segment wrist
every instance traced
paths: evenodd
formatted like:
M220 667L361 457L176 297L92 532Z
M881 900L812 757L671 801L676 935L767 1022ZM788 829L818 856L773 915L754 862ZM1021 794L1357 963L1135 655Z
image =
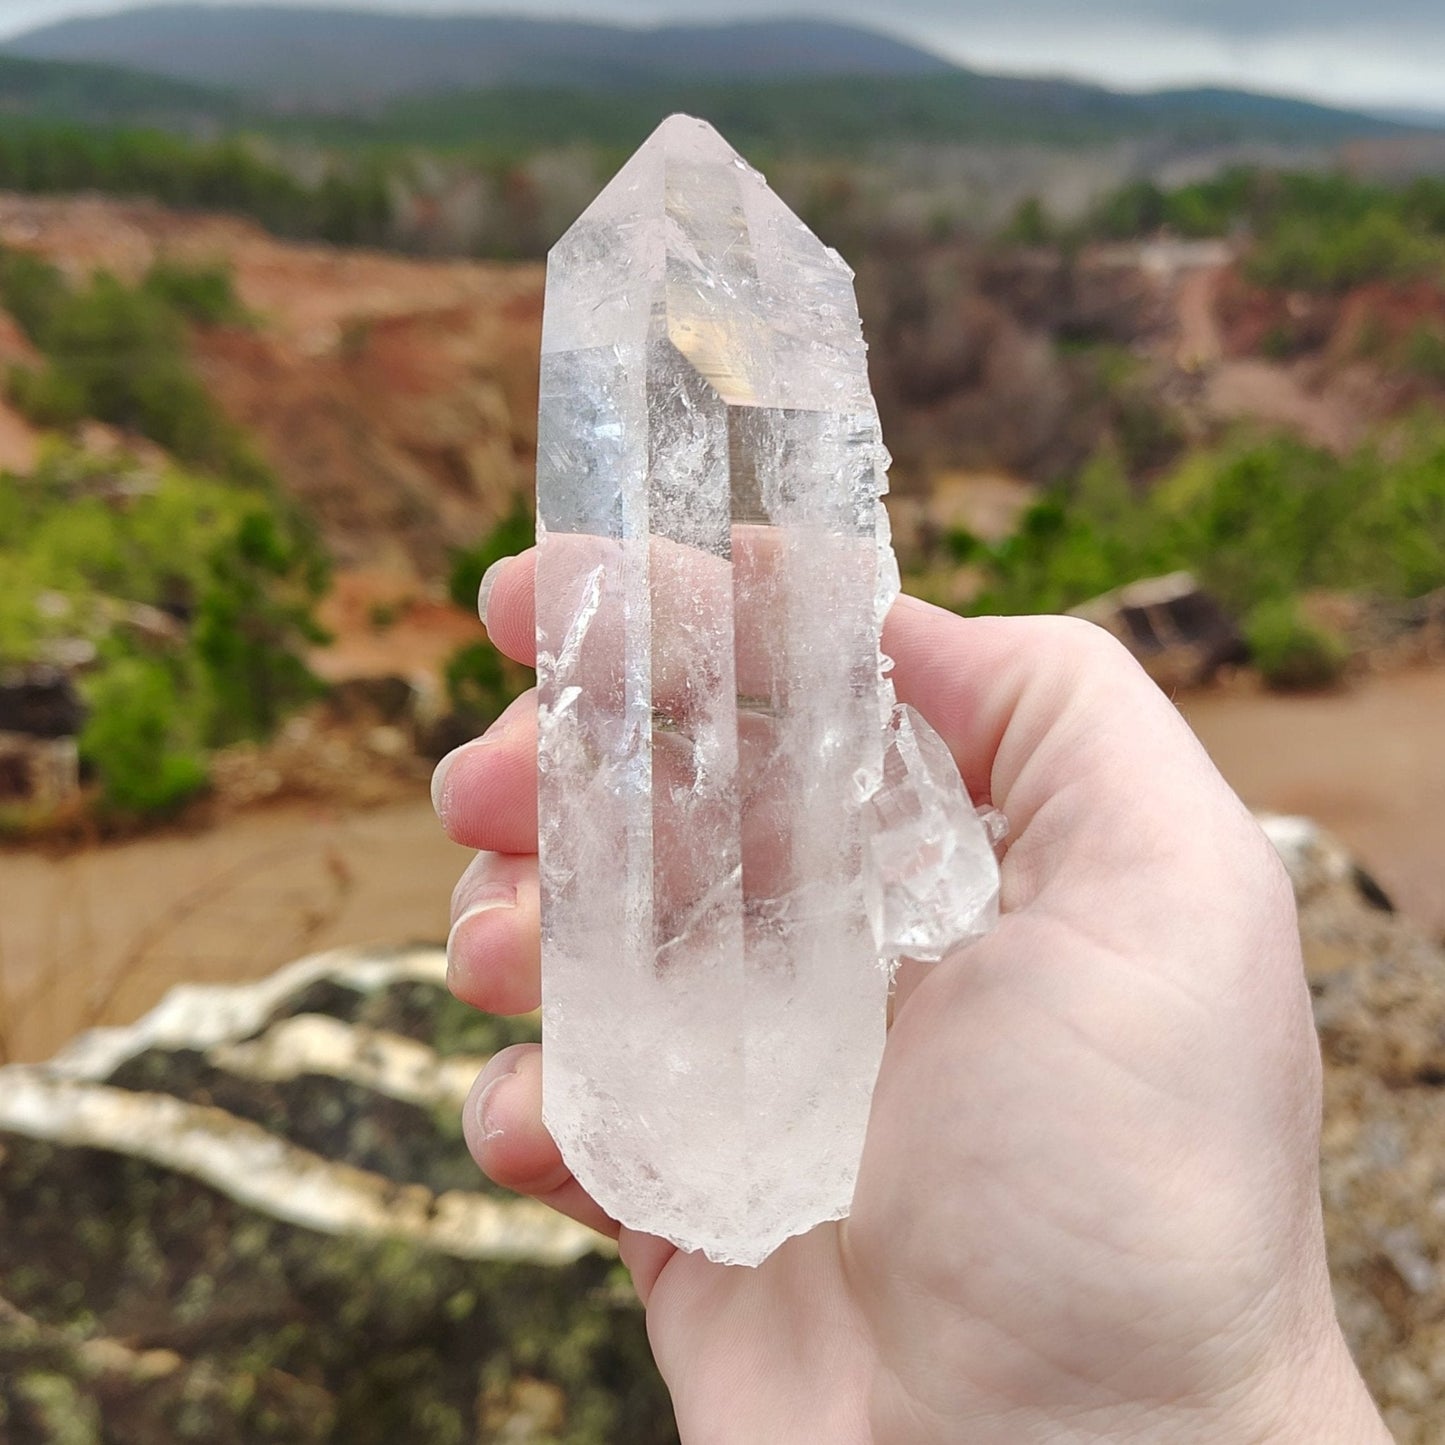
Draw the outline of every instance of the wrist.
M1221 1444L1238 1441L1240 1445L1391 1445L1392 1439L1337 1326L1333 1326L1329 1337L1311 1359L1280 1368L1245 1402L1233 1421L1217 1436Z

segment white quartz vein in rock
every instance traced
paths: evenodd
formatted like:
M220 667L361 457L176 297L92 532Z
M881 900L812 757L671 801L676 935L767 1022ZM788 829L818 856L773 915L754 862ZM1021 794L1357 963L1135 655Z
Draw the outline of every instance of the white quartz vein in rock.
M994 855L946 748L921 718L897 707L879 635L899 584L882 503L887 468L850 273L707 124L678 115L659 128L551 252L544 323L538 471L538 639L545 1117L576 1177L615 1218L725 1262L756 1264L790 1236L848 1212L884 1038L889 979L898 956L935 959L992 923L998 886Z
M194 1178L242 1204L298 1226L327 1234L411 1240L459 1258L564 1264L600 1247L598 1235L528 1200L500 1200L467 1190L436 1193L420 1185L401 1186L352 1165L322 1158L219 1109L173 1098L55 1077L43 1067L14 1065L0 1071L0 1130L70 1145L121 1153Z
M133 1025L88 1030L67 1044L46 1066L47 1073L71 1079L104 1081L130 1060L151 1049L206 1051L225 1044L245 1040L260 1032L279 1007L316 983L326 982L367 995L399 982L416 982L445 987L446 961L444 950L428 944L388 950L341 948L307 956L258 981L238 984L181 984L170 989L158 1005Z

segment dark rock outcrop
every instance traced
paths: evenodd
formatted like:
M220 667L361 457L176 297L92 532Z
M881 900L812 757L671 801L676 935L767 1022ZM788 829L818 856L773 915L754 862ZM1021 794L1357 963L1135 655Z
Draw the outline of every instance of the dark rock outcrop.
M472 1166L460 1136L460 1106L478 1069L492 1050L535 1033L535 1020L487 1020L449 999L439 950L422 947L382 954L336 953L304 961L255 986L178 989L134 1028L85 1035L47 1066L0 1069L0 1439L20 1445L51 1440L232 1442L558 1440L585 1445L676 1440L666 1395L650 1361L641 1313L610 1246L575 1224L491 1189Z
M1223 665L1245 662L1249 653L1237 623L1212 594L1202 588L1190 572L1177 572L1164 576L1139 580L1073 608L1072 612L1110 631L1131 651L1152 678L1167 691L1208 683Z

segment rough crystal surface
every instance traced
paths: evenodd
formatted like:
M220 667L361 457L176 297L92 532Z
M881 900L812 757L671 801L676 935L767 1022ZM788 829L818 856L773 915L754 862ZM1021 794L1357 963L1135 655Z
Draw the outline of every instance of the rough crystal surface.
M677 115L654 133L551 252L547 284L539 439L537 584L545 1118L575 1176L614 1218L725 1262L757 1264L788 1237L848 1211L884 1037L891 964L900 956L932 958L990 925L998 881L992 850L945 746L920 718L896 707L879 644L882 619L899 588L881 497L888 463L870 390L851 274L707 124Z

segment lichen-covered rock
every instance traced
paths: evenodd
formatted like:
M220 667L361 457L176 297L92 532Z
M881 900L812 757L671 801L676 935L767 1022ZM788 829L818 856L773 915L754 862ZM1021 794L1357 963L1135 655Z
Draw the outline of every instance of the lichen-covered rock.
M579 1226L490 1189L466 1156L457 1116L470 1081L490 1050L535 1032L535 1020L484 1020L446 995L440 950L421 948L382 953L342 952L304 961L255 986L178 990L136 1027L83 1036L48 1066L0 1070L0 1376L0 1439L10 1442L372 1442L564 1441L582 1445L675 1440L669 1406L647 1350L641 1312L612 1250Z
M1264 818L1263 823L1291 873L1300 907L1301 932L1326 1070L1322 1180L1328 1248L1337 1306L1355 1356L1401 1445L1434 1445L1445 1438L1445 1210L1445 1131L1445 953L1407 920L1387 910L1379 890L1338 842L1305 818Z
M45 1324L0 1300L0 1438L9 1441L43 1440L50 1445L87 1445L104 1440L109 1445L147 1445L153 1441L203 1439L216 1445L244 1445L273 1440L319 1445L332 1438L336 1414L327 1391L278 1369L231 1368L212 1360L189 1361L170 1348L137 1349L113 1338Z

